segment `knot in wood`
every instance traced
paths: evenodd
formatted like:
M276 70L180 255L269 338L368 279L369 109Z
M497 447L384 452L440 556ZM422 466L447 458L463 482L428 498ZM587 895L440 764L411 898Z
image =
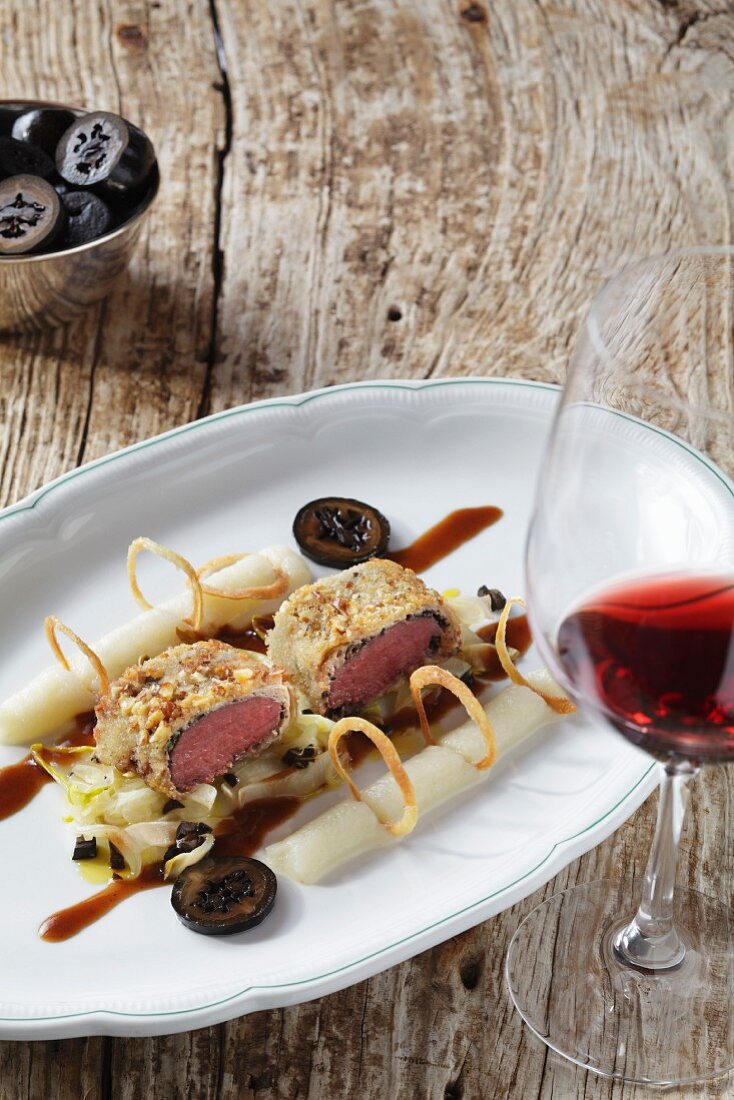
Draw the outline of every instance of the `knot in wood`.
M147 37L142 27L137 24L120 24L117 28L116 33L119 40L125 47L135 50L142 50L146 48L147 44Z
M462 18L472 23L487 23L487 11L479 4L473 0L469 4L462 9L461 14Z

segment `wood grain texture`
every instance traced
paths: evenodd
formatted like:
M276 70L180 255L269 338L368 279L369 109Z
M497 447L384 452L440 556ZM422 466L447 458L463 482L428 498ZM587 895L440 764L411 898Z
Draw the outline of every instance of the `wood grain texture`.
M723 0L404 0L77 0L5 0L0 7L0 95L45 97L121 111L150 131L162 160L163 188L133 264L111 297L72 328L38 336L0 338L0 502L8 503L74 465L202 414L252 399L362 378L490 374L561 380L579 318L603 278L627 259L678 245L731 242L734 148L730 119L734 90L734 7ZM643 870L655 806L646 804L624 828L524 903L429 952L332 997L176 1037L0 1045L0 1100L69 1097L364 1100L568 1100L639 1100L654 1093L589 1077L549 1053L522 1026L504 991L503 960L512 931L537 901L569 883L622 874L632 890ZM680 878L724 898L732 895L732 781L722 768L698 780L684 840ZM734 1097L734 1086L726 1082L678 1092L684 1097Z

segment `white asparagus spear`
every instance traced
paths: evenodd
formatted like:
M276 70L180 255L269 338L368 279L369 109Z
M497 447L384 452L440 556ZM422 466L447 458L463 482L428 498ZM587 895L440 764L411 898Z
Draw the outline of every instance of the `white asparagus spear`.
M0 705L0 744L32 743L61 728L76 715L92 708L97 699L94 672L80 652L70 659L70 671L57 664L44 668L29 683ZM310 571L304 559L290 548L273 546L246 557L206 577L206 585L224 592L271 584L276 578L275 567L288 575L288 590L277 598L268 600L232 600L205 593L201 633L209 635L227 625L237 629L248 626L253 617L274 612L287 595L310 580ZM177 629L186 628L185 619L191 612L192 593L185 591L170 600L141 614L105 635L92 647L99 656L111 679L115 679L144 656L153 656L179 641Z
M396 821L403 814L403 798L393 777L388 773L361 792L363 801L346 800L331 808L284 839L267 847L263 858L275 870L305 884L314 883L357 855L397 842L382 822ZM469 721L455 730L440 737L438 744L425 748L403 764L414 788L420 819L423 814L461 791L482 781L491 775L493 769L479 770L473 765L486 757L486 740L473 722ZM511 683L484 707L495 732L498 760L540 726L559 716L531 689ZM561 696L562 692L544 669L526 678L547 694Z

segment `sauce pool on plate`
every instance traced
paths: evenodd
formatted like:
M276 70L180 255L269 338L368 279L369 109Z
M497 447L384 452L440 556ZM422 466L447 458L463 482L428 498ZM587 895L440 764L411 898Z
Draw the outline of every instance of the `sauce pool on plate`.
M42 787L53 781L51 776L37 763L31 754L29 752L15 764L0 768L0 820L8 817L25 807ZM66 734L47 750L49 759L53 760L53 749L58 748L67 748L93 745L94 714L90 712L79 715L75 720L73 729Z
M0 820L8 817L17 812L28 804L39 790L48 782L53 782L52 777L41 767L36 762L29 752L18 762L0 769Z
M392 561L417 573L423 572L498 521L503 515L502 509L492 506L481 506L456 510L450 513L407 547L401 550L389 552L386 556Z
M143 869L141 875L133 879L114 879L105 888L75 904L55 912L43 921L38 930L39 937L48 942L60 942L72 937L99 919L126 898L147 889L165 885L162 863L154 863Z

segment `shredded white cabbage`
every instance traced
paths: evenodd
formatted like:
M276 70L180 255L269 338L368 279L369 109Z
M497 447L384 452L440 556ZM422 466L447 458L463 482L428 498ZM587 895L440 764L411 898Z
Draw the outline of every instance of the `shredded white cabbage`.
M185 868L199 862L211 849L215 840L213 833L205 834L201 843L190 852L181 852L164 863L164 878L169 879L176 878Z
M174 842L178 822L157 821L131 824L124 827L104 824L86 825L81 830L81 835L87 840L93 837L97 840L98 853L100 849L109 865L109 842L113 843L124 858L126 866L124 870L119 872L124 877L137 877L146 865L160 861L167 850Z
M490 596L467 596L459 594L446 597L445 601L466 629L473 632L490 623L499 622L500 612L492 609L492 602Z
M68 812L65 817L85 839L95 838L104 861L109 865L109 841L113 842L125 859L126 867L121 873L126 877L136 877L146 865L162 860L167 850L174 842L178 824L182 821L202 822L213 829L219 818L213 811L218 791L212 784L200 784L183 800L181 806L162 814L169 797L150 788L137 776L123 774L113 767L91 762L92 747L56 748L51 754L40 745L34 745L32 749L35 761L46 769L64 791ZM214 842L210 834L206 834L201 844L190 853L180 853L189 857L184 862L177 857L166 862L166 876L179 873L184 867L202 858Z

